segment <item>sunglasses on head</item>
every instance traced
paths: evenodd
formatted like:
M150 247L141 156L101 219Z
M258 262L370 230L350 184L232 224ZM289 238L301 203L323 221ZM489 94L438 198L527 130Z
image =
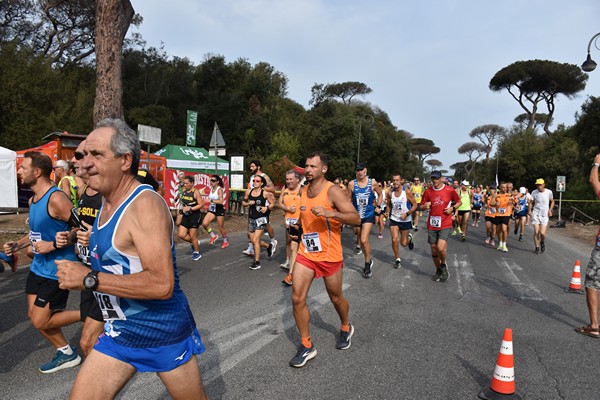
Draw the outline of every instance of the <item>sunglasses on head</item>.
M84 158L85 154L82 152L76 151L75 153L74 151L74 156L76 160L82 160Z

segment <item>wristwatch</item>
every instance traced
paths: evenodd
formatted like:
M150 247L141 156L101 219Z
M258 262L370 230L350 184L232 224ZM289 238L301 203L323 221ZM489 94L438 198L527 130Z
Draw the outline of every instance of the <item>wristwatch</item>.
M600 163L592 163L592 166L595 166L600 167Z
M95 290L97 287L99 283L98 279L98 275L99 271L90 271L84 278L83 282L83 286L87 289Z

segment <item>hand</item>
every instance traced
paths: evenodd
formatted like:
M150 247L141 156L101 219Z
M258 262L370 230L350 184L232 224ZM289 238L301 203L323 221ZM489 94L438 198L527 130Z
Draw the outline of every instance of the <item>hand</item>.
M17 247L17 243L13 241L12 241L5 243L3 246L4 253L6 253L6 255L11 256L16 249Z
M40 240L33 243L32 248L33 246L34 252L35 252L39 254L47 254L55 250L54 244L53 242Z
M61 232L57 232L55 238L56 245L59 249L60 248L67 246L69 243L68 239L69 231L59 231Z
M551 217L552 216L552 212L551 208L548 212L548 216Z
M83 281L84 277L91 271L81 263L67 260L55 260L57 267L57 276L60 288L68 290L84 290Z
M408 215L407 213L402 213L400 216L401 220L406 220L406 219Z
M311 210L312 213L316 216L321 216L327 218L329 218L333 216L332 211L328 210L321 206L317 206L319 207L313 207Z
M453 207L451 206L449 207L448 207L444 209L444 213L448 214L452 214L453 212Z
M91 226L84 221L82 221L82 225L87 229L85 230L78 230L76 236L77 234L77 239L78 243L82 246L89 246L89 239L91 235L92 226Z
M593 162L595 163L599 163L600 165L600 153L598 153L595 157Z

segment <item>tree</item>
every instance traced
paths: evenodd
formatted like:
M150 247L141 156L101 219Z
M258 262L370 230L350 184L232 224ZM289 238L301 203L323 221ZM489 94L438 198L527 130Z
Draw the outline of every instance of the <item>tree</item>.
M490 155L493 148L497 141L506 135L506 129L498 125L492 124L488 124L486 125L482 125L475 128L469 133L469 137L478 139L484 147L486 156L486 162L489 161Z
M444 164L440 161L436 159L431 159L424 162L428 165L429 165L432 171L438 169Z
M530 122L530 117L525 113L523 113L518 115L518 116L514 118L514 122L522 129L527 129L527 127ZM533 129L536 130L538 126L544 126L544 125L548 119L548 114L544 113L537 113L534 119Z
M424 161L428 157L441 151L440 148L435 146L433 141L429 139L423 138L413 138L409 140L410 152L417 158L422 166Z
M467 178L469 178L474 168L477 161L482 155L487 153L488 147L483 144L474 142L467 142L458 147L458 153L467 155L468 159L464 166L465 171L467 174Z
M95 44L96 56L96 95L93 112L94 124L100 120L108 117L123 118L124 114L122 104L122 94L121 63L122 57L121 53L124 39L134 15L134 10L129 0L98 0L96 4L96 32Z
M507 90L512 97L517 101L529 117L527 129L533 129L538 111L539 104L544 102L548 111L548 115L544 125L544 131L549 137L552 133L549 128L555 109L554 101L557 95L562 94L569 98L573 98L576 94L585 89L588 76L576 65L545 60L529 60L516 62L500 70L494 75L489 84L489 88L493 91Z
M350 81L348 82L336 83L324 85L315 83L311 89L312 96L309 102L310 105L317 105L323 102L337 98L342 100L343 104L350 105L354 97L358 95L364 96L372 92L372 89L362 82Z

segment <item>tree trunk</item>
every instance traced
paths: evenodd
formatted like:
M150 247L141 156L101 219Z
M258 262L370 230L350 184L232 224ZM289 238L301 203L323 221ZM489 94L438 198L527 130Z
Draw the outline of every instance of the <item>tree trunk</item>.
M94 124L104 118L123 118L121 63L121 56L123 41L134 14L130 0L97 0L96 7L96 93L93 114Z

